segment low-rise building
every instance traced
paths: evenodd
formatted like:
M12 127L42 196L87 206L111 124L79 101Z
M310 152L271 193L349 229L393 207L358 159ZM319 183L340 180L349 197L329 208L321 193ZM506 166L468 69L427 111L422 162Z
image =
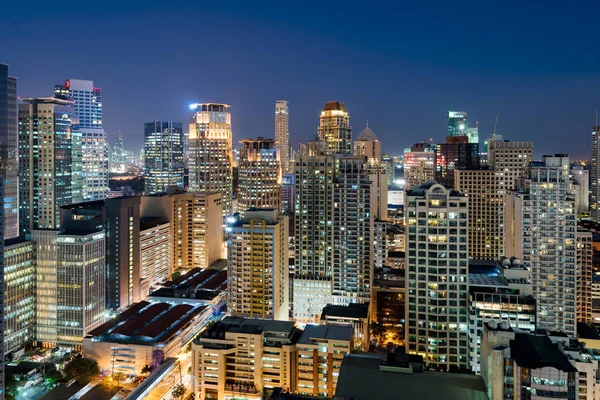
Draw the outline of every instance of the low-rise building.
M506 322L499 324L492 322L485 324L482 342L482 358L481 373L486 384L490 400L501 400L509 398L520 399L543 400L550 398L558 398L572 400L595 400L596 378L598 370L598 362L590 352L585 349L585 345L573 337L561 332L538 332L534 334L511 328Z
M333 397L336 389L341 363L345 355L351 352L353 341L353 328L344 326L307 325L297 345L297 392L303 394L317 396Z
M213 315L210 306L194 304L143 301L135 304L112 319L87 334L83 341L83 349L87 357L95 359L103 372L115 373L120 372L130 375L139 375L146 364L157 368L165 359L177 356L180 352L199 332L210 320Z
M261 400L263 389L279 387L291 391L295 390L296 376L296 344L300 333L294 326L294 322L233 317L227 317L211 326L192 342L193 391L197 399L238 399Z
M353 350L357 348L368 349L369 341L370 303L363 304L359 303L351 303L347 305L334 305L328 304L323 310L320 320L320 325L339 326L347 326L353 328L354 343L352 345Z

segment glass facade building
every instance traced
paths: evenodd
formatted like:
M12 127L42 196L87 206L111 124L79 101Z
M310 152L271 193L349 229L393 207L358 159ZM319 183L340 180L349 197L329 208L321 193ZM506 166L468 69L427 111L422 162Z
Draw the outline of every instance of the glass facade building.
M169 121L157 121L144 124L144 160L145 182L145 193L148 194L160 193L166 191L166 188L172 186L183 188L184 184L183 132L181 123Z

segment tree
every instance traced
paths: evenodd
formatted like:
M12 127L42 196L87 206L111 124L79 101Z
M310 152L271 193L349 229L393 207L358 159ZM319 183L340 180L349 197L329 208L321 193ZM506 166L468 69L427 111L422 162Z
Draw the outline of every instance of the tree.
M94 377L100 374L100 369L97 362L94 360L86 358L76 358L68 363L65 367L64 371L67 377L71 377L76 379L80 384L87 384Z
M176 271L172 273L171 279L174 280L178 279L181 275L182 274L178 271Z
M63 379L63 376L61 372L55 369L54 369L50 371L48 371L45 375L45 383L48 388L49 388L53 387L56 383L62 379Z
M17 393L18 383L14 375L6 372L5 377L5 392L13 397L16 397Z
M174 386L172 391L173 397L174 399L178 399L183 398L186 392L186 389L184 385L180 383Z
M141 372L141 374L145 374L149 375L152 371L152 367L146 364L142 369Z

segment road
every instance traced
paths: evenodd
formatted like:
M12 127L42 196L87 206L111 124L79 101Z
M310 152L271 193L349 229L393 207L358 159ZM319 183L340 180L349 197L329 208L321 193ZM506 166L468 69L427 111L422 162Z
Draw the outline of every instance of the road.
M176 363L174 368L145 398L147 400L173 400L172 391L175 386L180 382L180 369ZM188 372L189 368L191 365L191 351L190 353L179 355L179 361L181 364L181 381L186 388L186 396L192 392L192 377Z

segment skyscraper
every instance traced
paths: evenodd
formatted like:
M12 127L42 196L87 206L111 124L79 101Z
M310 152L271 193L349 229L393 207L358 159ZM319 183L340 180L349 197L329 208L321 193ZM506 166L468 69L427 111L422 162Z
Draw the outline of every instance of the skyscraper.
M363 156L367 157L370 162L379 164L382 160L382 147L381 143L378 138L375 134L371 129L367 123L366 127L359 135L354 142L354 156Z
M278 152L278 146L274 140L260 137L256 139L246 139L241 141L243 146L240 151L240 159L238 165L238 209L242 214L247 210L251 208L273 208L281 211L281 188L282 182L281 167Z
M163 192L170 186L184 187L183 138L182 124L177 122L167 121L157 121L149 123L144 123L144 129L145 133L144 150L145 190L145 194L151 194Z
M233 221L228 227L228 298L227 302L229 314L236 316L266 319L285 320L289 318L288 222L288 216L278 215L278 210L273 208L252 208L245 211L243 219L238 213Z
M600 222L600 125L597 124L591 128L591 159L590 182L590 202L589 207L592 220L596 222Z
M19 223L18 182L18 162L17 155L18 145L17 112L17 96L16 94L17 82L16 78L8 76L8 66L4 64L0 64L0 174L4 179L4 230L3 234L5 239L16 238L19 234Z
M81 131L82 141L82 169L83 187L82 196L84 201L102 200L108 197L109 186L108 181L108 145L106 135L102 123L102 103L101 88L95 88L92 80L67 79L63 85L55 85L54 92L56 98L73 100L75 111L77 130Z
M276 102L275 115L275 138L277 150L281 164L282 174L286 174L291 173L289 151L289 114L288 101L284 100L280 100Z
M0 334L0 353L2 356L0 359L0 400L4 400L5 386L4 371L5 367L4 362L5 338L4 340L5 324L4 320L5 312L4 304L5 302L4 296L5 292L5 283L4 275L5 271L4 254L4 240L0 240L0 291L1 295L0 302L0 330L3 334ZM4 180L2 176L0 176L0 232L4 232L4 219L3 215L4 211L3 201L4 195Z
M412 146L404 150L404 167L405 189L407 190L412 187L419 186L428 181L435 179L436 147L434 144L422 143L417 143Z
M323 110L320 115L320 124L318 128L318 132L319 138L327 143L329 154L352 155L352 139L350 122L350 118L343 103L334 101L326 103Z
M577 229L574 194L569 192L569 159L567 155L558 154L554 156L544 156L543 161L529 167L526 178L520 179L516 188L506 196L505 227L505 252L521 259L526 267L531 270L532 277L533 293L538 302L538 326L571 334L576 334L576 263Z
M468 213L468 198L463 194L434 182L430 182L408 192L406 203L407 248L406 257L406 348L408 353L422 355L426 363L432 367L447 370L453 367L468 368L469 363L468 328L468 237L467 233Z
M232 168L233 164L231 115L228 110L230 106L225 104L209 103L190 105L192 112L189 130L189 179L190 191L198 192L202 191L219 192L222 196L223 216L230 215L232 211L232 199L233 183Z
M73 111L73 101L54 98L29 98L24 100L27 104L19 104L19 160L20 182L19 186L20 220L19 226L22 234L26 234L38 229L58 229L60 225L60 207L72 203L72 155L71 122Z
M493 135L488 140L488 165L500 173L501 178L501 183L507 190L511 190L515 187L518 178L524 176L528 169L529 164L532 160L533 154L533 142L521 142L504 140L502 135Z
M593 296L592 292L593 278L593 264L592 260L593 254L593 237L592 233L584 229L577 229L577 258L576 262L577 276L577 322L593 322L592 311L592 300Z
M436 148L436 160L435 164L436 172L436 176L435 181L449 187L454 187L454 170L474 169L479 168L480 163L479 161L478 144L468 142L467 136L450 136L446 138L446 143L438 144Z
M467 112L461 111L452 111L449 109L447 114L448 118L448 131L447 136L452 137L463 136L468 137L468 143L475 144L477 145L477 152L478 150L479 139L478 132L478 122L475 127L469 127L468 125Z

